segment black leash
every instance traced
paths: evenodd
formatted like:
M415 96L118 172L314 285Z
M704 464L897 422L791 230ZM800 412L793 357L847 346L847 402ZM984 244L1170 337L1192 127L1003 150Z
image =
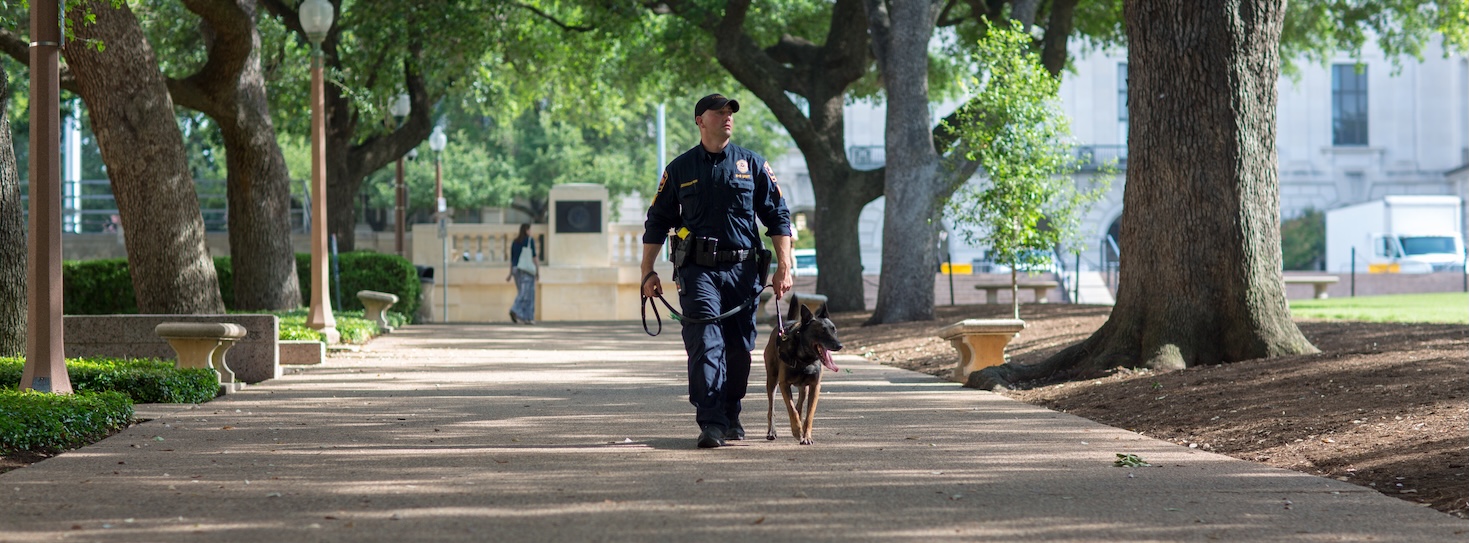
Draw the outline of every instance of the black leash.
M657 303L652 306L658 328L657 332L650 331L647 325L646 315L650 300L655 298L665 306L669 312L672 319L676 321L698 324L704 324L716 322L723 320L746 309L755 307L758 303L759 294L774 285L764 285L748 299L732 309L711 318L697 318L684 315L675 310L661 294L651 297L645 295L641 296L641 314L643 328L648 335L656 337L662 330L662 324L661 315L657 309ZM777 301L776 311L778 333L783 337L785 332ZM657 273L652 271L643 278L644 285L648 279Z

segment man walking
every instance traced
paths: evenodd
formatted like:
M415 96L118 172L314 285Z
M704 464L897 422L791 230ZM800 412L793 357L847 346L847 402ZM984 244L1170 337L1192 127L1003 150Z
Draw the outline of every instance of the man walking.
M746 392L756 334L753 304L721 320L700 323L745 304L761 291L762 266L768 266L755 221L760 220L774 245L777 268L771 283L777 300L792 288L790 215L769 164L759 154L730 143L734 115L739 109L739 103L716 93L698 100L694 111L701 142L669 163L647 213L641 269L643 274L642 295L649 297L662 295L662 281L652 269L670 230L678 230L673 240L674 278L684 316L682 335L688 357L689 392L700 430L698 448L722 447L726 440L744 440L744 431L739 421L742 399Z

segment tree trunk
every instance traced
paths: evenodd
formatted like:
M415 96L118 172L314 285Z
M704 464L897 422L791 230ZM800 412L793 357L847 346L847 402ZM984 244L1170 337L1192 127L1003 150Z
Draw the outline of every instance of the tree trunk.
M0 70L0 356L23 356L26 350L27 311L28 303L26 287L26 278L28 251L17 166L7 112L9 92L7 74Z
M126 3L114 9L110 2L93 0L88 6L96 21L86 25L81 20L88 10L69 10L68 25L80 40L65 43L63 55L76 76L80 93L87 104L91 120L121 216L131 276L140 312L167 314L218 313L224 310L214 266L207 250L203 223L193 180L187 167L183 142L163 75L136 19ZM107 45L98 51L82 39L96 39Z
M927 78L928 46L936 18L936 6L926 1L906 0L884 3L878 0L867 0L868 16L876 55L886 94L886 124L885 209L881 271L876 309L868 324L929 320L933 318L938 232L942 225L933 220L940 216L946 181L940 174L940 157L935 147L931 129Z
M1245 0L1234 4L1136 0L1124 6L1129 42L1131 128L1120 245L1134 249L1121 255L1118 302L1109 319L1093 336L1034 366L996 366L972 375L969 386L994 388L1025 380L1092 375L1120 366L1178 368L1317 351L1292 323L1284 293L1279 242L1279 199L1275 125L1280 37L1284 0Z
M260 37L254 22L256 7L254 0L185 0L186 7L202 17L212 32L206 65L186 80L169 82L170 93L179 104L205 113L220 126L226 151L229 236L235 297L233 309L272 310L297 308L302 304L291 237L290 208L290 177L272 124L259 55Z

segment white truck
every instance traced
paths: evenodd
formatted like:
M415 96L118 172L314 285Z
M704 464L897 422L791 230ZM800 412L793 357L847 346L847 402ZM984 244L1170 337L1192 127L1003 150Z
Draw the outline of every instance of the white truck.
M1326 272L1343 273L1353 271L1373 273L1425 273L1445 271L1462 271L1465 261L1465 248L1462 232L1464 226L1461 199L1455 196L1389 196L1382 199L1326 211Z

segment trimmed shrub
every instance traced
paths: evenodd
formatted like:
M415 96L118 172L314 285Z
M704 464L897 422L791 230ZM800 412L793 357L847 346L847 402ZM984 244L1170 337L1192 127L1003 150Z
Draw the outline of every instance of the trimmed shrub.
M125 427L134 416L133 404L127 395L114 391L94 392L79 391L73 394L63 395L11 389L0 389L0 451L19 451L55 452L95 442L107 436L111 431Z
M85 261L66 261L62 263L64 313L75 315L115 314L134 314L138 312L135 293L131 280L126 259L104 259Z
M355 294L361 290L370 290L395 294L400 298L391 310L411 317L417 312L421 287L416 270L410 261L399 256L365 251L355 251L338 254L342 286L341 293L342 307L336 307L333 299L334 309L341 311L361 311L365 309ZM303 301L309 302L311 294L311 255L307 253L297 253L297 269ZM328 281L332 288L336 288L336 278L329 274Z
M342 343L360 344L365 343L380 332L377 324L364 318L364 311L360 310L334 311L337 329ZM306 326L307 309L299 309L294 311L274 312L280 318L279 329L279 337L283 340L306 340L325 341L323 334ZM406 319L401 315L389 311L388 320L394 326L401 326Z
M100 392L113 391L126 395L135 403L201 403L213 399L218 393L218 378L212 369L202 368L178 369L173 362L154 359L130 359L88 358L90 359L66 359L67 371L74 390L80 392ZM20 358L0 358L0 388L17 389L22 377L24 360Z

